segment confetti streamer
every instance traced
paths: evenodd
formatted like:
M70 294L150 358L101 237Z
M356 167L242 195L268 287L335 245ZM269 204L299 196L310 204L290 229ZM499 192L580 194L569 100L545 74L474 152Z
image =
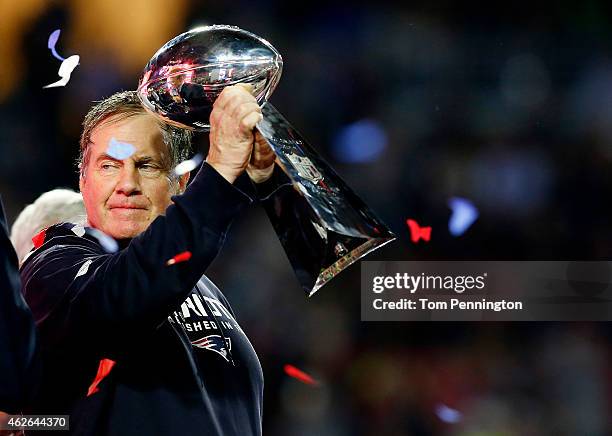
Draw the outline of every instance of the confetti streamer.
M174 174L177 176L181 176L195 169L203 160L202 154L198 153L192 158L184 161L178 164L174 169Z
M446 423L453 424L457 423L461 421L463 417L462 413L443 404L438 404L435 411L439 419Z
M185 251L176 255L172 258L167 261L166 264L168 266L173 265L177 263L188 261L191 257L192 255L190 251Z
M103 249L108 253L113 253L118 251L119 247L117 242L113 238L109 236L97 229L87 227L86 232L98 240Z
M55 47L59 38L61 31L62 30L58 29L56 30L50 34L48 41L48 47L51 51L52 55L56 58L61 61L62 61L66 60L58 54Z
M64 86L69 82L71 75L73 71L79 63L80 55L73 55L63 61L59 69L58 74L61 78L60 80L51 84L44 86L43 89L48 88Z
M88 389L87 396L91 396L99 391L98 386L101 381L108 375L114 366L116 362L112 360L108 359L102 359L99 363L98 371L94 380Z
M430 240L431 232L431 227L420 227L416 221L411 219L407 219L406 222L410 230L412 242L417 243L421 239L427 242Z
M452 211L452 214L449 220L449 232L454 236L461 236L475 221L479 215L477 208L469 200L458 197L453 197L449 200L448 204Z
M306 384L310 385L315 386L319 385L319 382L315 380L309 375L297 368L287 363L284 367L284 371L287 375L296 379Z
M134 154L135 150L135 146L129 143L121 142L117 140L114 137L110 139L106 152L107 154L115 159L119 160L123 160L128 158Z

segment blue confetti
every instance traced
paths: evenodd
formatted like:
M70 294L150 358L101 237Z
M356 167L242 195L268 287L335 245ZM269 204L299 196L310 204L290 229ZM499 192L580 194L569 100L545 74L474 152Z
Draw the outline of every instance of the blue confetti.
M121 142L117 140L114 137L110 139L108 147L106 151L107 154L115 159L119 160L123 160L128 158L134 154L135 150L134 144L127 143Z
M454 197L450 199L448 204L452 211L452 214L449 221L449 231L454 236L461 236L475 221L479 215L477 208L468 200L460 197Z
M58 29L51 33L49 37L48 42L48 47L51 51L54 57L61 61L62 61L66 60L58 54L55 47L59 38L61 31L62 30Z
M438 404L435 411L439 419L446 423L453 424L457 423L461 421L463 417L462 413L443 404Z
M98 240L103 249L108 253L116 253L119 249L118 243L114 239L98 229L86 227L86 232Z
M375 161L382 153L385 149L388 141L386 132L380 123L374 120L364 119L343 127L338 133L332 145L332 152L336 160L343 163L365 163Z

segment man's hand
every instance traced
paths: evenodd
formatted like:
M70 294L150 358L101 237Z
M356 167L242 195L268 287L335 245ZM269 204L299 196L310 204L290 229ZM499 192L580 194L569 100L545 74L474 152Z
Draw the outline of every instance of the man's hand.
M210 117L210 147L207 159L208 163L227 180L231 183L246 169L253 149L254 137L253 129L262 118L261 110L256 100L250 92L250 85L244 84L238 84L224 89L215 102Z
M255 142L249 163L246 169L247 172L252 181L256 183L262 183L270 178L274 169L274 164L276 157L268 143L263 137L260 132L255 131Z

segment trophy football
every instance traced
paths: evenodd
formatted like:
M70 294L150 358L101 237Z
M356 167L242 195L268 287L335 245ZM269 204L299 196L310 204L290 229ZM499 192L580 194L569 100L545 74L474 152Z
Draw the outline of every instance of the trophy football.
M175 37L159 49L147 64L139 81L138 95L145 108L168 123L182 128L200 131L210 131L209 118L215 100L225 87L240 83L252 84L252 93L262 109L263 119L256 128L267 141L277 157L276 161L289 180L277 190L266 210L303 289L311 296L341 271L370 252L395 239L393 234L306 141L268 100L280 79L283 63L280 53L267 41L238 27L223 25L215 25L196 28Z

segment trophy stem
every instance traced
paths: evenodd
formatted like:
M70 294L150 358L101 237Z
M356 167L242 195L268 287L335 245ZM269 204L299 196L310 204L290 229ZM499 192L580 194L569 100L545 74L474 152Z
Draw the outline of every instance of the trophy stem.
M394 240L395 236L389 230L321 157L269 102L262 107L263 119L256 127L267 141L278 158L277 162L290 182L275 195L264 201L264 205L300 283L309 297L343 270L372 251Z

